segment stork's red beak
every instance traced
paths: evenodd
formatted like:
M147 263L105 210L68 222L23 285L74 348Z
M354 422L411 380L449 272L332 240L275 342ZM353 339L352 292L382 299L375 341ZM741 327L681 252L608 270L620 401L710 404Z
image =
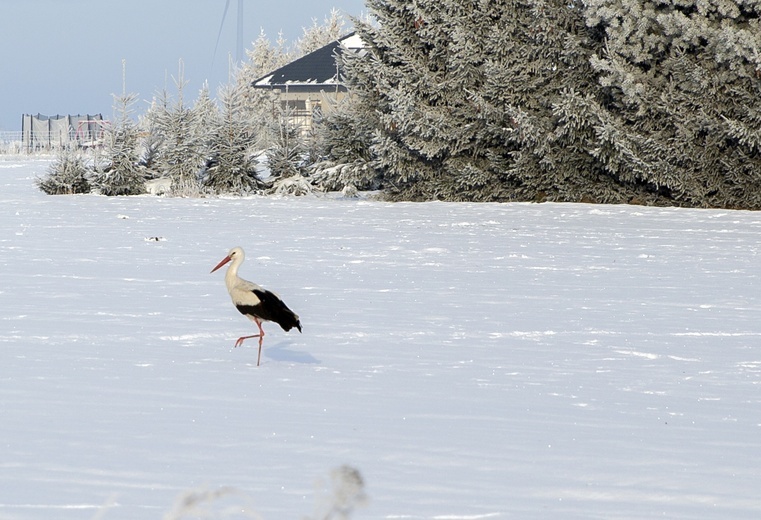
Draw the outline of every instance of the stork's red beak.
M220 261L218 265L212 269L211 273L215 272L217 270L223 266L231 260L230 256L226 256L222 261Z

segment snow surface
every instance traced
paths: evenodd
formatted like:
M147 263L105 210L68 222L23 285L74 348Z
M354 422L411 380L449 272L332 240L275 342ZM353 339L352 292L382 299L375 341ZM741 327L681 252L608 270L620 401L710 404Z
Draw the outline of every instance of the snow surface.
M0 519L144 519L164 517L185 490L235 488L229 512L245 507L266 519L304 518L315 511L332 468L348 463L364 476L368 503L353 519L422 519L761 518L761 287L759 276L761 213L560 204L506 204L390 203L324 198L179 199L154 197L46 196L33 185L50 163L44 160L0 158L0 347ZM241 275L278 292L300 316L305 333L286 333L269 323L260 368L256 367L256 342L232 350L236 338L255 330L230 304L221 273L208 272L236 244L247 249Z

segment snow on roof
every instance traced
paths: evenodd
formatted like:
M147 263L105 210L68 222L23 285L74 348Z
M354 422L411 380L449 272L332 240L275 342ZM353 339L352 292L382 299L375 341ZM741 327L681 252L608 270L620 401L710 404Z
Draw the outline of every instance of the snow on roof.
M356 32L350 34L339 40L339 43L344 47L348 49L361 49L365 47L364 43Z
M256 87L260 85L264 86L269 85L270 82L273 76L269 75L257 81L254 83Z

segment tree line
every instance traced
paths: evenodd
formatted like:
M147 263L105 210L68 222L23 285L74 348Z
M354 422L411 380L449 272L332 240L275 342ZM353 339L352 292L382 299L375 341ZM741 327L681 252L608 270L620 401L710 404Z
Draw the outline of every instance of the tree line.
M319 154L319 137L316 132L305 133L295 124L288 107L282 107L273 93L251 88L253 81L277 68L337 39L346 32L346 22L335 9L323 22L304 29L303 37L291 45L280 36L273 44L263 32L247 51L248 59L236 69L230 82L220 87L214 99L207 84L202 88L193 102L188 102L182 63L174 80L174 91L162 90L154 95L149 107L141 114L136 113L137 96L126 91L114 96L114 118L105 129L101 146L85 151L74 146L63 148L45 176L37 179L38 188L49 194L97 193L110 196L143 194L152 186L159 186L163 193L172 196L211 196L223 194L241 195L285 191L300 194L314 189L304 177Z
M277 136L285 135L281 116L261 124L262 91L254 94L244 81L237 81L245 110L230 108L228 124L240 114L245 124L258 117L257 135L266 135L266 150L280 152L275 163L285 175L299 175L309 187L375 189L391 200L510 201L574 201L758 209L761 203L761 2L740 0L420 0L367 0L368 19L351 21L365 45L364 51L339 56L349 96L319 121L312 136L284 149ZM213 157L221 135L236 134L229 131L204 134L201 157ZM234 171L242 190L263 189L262 183L245 181L247 168L239 164ZM200 180L218 190L231 189L228 174L219 175L220 184L211 183L209 174ZM253 56L248 68L255 70L265 53Z

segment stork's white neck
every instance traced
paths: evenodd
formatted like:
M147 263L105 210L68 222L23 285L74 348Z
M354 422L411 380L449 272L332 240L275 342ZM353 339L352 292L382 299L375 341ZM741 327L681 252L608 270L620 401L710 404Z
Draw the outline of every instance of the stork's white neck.
M229 291L241 281L238 275L238 271L239 267L243 260L242 256L235 256L231 262L226 272L225 277L225 282Z

